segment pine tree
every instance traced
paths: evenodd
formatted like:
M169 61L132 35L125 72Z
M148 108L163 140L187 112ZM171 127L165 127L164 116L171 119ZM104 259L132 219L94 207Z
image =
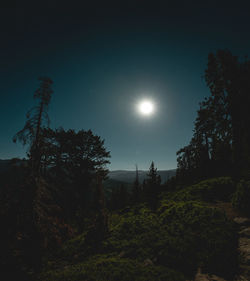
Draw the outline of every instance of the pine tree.
M205 76L207 84L211 92L211 98L217 107L217 114L220 114L222 120L228 120L231 131L231 136L232 158L234 171L239 174L243 170L250 170L250 134L249 128L250 116L249 112L250 102L250 97L249 93L250 89L250 62L247 58L243 61L236 56L233 56L229 50L218 50L216 54L209 54L208 61L208 66L206 70L206 76ZM226 126L221 126L222 133L225 127Z
M249 110L250 104L250 97L249 93L250 89L250 60L241 61L227 50L218 50L216 54L209 54L208 59L208 65L205 74L205 78L207 85L210 89L211 95L203 101L200 105L195 123L194 134L189 144L177 152L178 158L177 157L178 165L177 176L185 182L190 181L194 181L213 176L234 174L238 176L244 172L250 171L250 132L249 128L250 118Z
M69 220L78 220L79 223L83 222L82 217L89 213L91 209L96 208L93 205L93 201L98 202L94 198L96 191L96 186L97 176L103 180L106 176L108 171L105 165L109 163L110 152L106 151L103 140L98 136L93 134L91 130L86 131L82 130L77 132L71 129L67 131L61 128L55 130L49 129L43 129L44 148L46 157L46 161L42 161L43 166L48 166L49 164L48 176L61 191L60 195L60 199Z
M147 179L145 180L144 187L144 192L146 200L151 208L154 209L158 206L157 205L158 196L160 189L161 179L159 175L157 174L157 170L154 165L154 164L153 160L150 166L149 171L147 175Z
M24 181L25 188L24 189L27 194L25 199L26 203L24 208L26 212L26 221L29 217L29 223L23 225L24 229L33 229L29 234L32 238L37 243L36 247L46 248L61 242L60 232L64 227L63 219L61 218L62 210L58 205L53 195L55 194L54 186L47 181L42 175L42 162L43 164L46 148L44 131L48 129L49 123L48 108L51 98L53 92L51 88L52 80L47 77L40 77L40 85L34 94L34 98L38 101L38 105L34 106L26 115L27 119L23 129L16 134L13 139L14 143L18 140L24 145L29 144L28 154L31 172Z
M141 200L140 195L141 197L141 190L139 180L139 178L138 167L136 163L136 175L132 190L132 199L133 203L137 203Z
M53 92L51 88L52 83L53 83L51 79L47 77L43 77L39 78L40 82L40 87L36 90L34 94L34 98L38 100L38 105L34 107L29 111L27 112L26 117L27 119L23 129L18 132L13 138L14 143L18 140L24 144L22 145L30 144L28 155L31 162L32 172L34 176L38 176L40 173L41 161L43 144L42 133L41 135L42 128L47 127L49 124L48 110L48 106L50 102L51 96Z

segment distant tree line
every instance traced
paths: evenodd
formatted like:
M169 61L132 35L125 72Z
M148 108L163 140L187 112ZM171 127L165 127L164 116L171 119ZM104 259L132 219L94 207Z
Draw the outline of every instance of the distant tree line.
M141 185L139 181L138 168L136 164L135 180L132 186L132 190L130 192L123 184L119 187L113 189L111 195L110 201L108 202L110 209L115 210L124 208L128 206L133 206L133 205L145 203L153 210L157 209L158 200L158 196L162 190L161 179L160 175L157 174L157 170L153 161L152 161L146 178Z

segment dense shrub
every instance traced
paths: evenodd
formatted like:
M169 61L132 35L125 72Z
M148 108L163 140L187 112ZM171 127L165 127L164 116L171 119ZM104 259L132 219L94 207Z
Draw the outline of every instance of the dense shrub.
M196 184L182 189L177 192L168 195L169 199L171 199L175 201L183 201L198 200L208 202L213 202L219 200L229 201L231 198L232 193L235 191L235 186L231 178L229 177L220 177L218 178L214 178L202 181Z
M81 256L79 257L85 256L88 251L88 245L86 245L86 241L85 240L86 236L86 232L83 232L82 234L72 239L67 241L60 249L58 249L55 255L58 257L63 257L64 260L69 260L73 258L71 257Z
M243 213L248 216L250 216L250 181L245 181L243 180L238 183L236 191L233 196L232 201L233 206Z
M59 269L55 270L49 270L42 274L39 280L44 281L80 281L84 280L93 281L130 281L134 280L143 281L184 281L185 279L183 275L175 271L162 266L146 265L135 260L130 259L126 258L121 258L117 256L107 255L98 255L90 258L85 262L74 265L69 265Z
M237 232L233 225L220 211L210 208L199 202L168 202L164 201L158 211L158 214L153 213L145 208L135 212L131 211L122 216L117 216L112 219L116 222L111 226L111 236L105 243L107 249L113 252L122 253L126 257L141 260L148 258L158 261L157 263L182 272L188 276L192 276L199 265L209 272L224 275L233 275L237 266Z
M156 240L159 233L160 224L157 215L153 213L147 208L144 207L140 209L135 209L125 213L126 214L120 215L116 214L111 217L110 228L111 236L104 243L105 248L106 250L119 253L123 251L126 256L142 260L148 258L153 258L155 255L155 250L151 243L152 241Z
M219 210L207 207L200 202L167 202L165 201L159 210L162 230L165 234L165 239L162 239L159 255L159 262L173 268L177 265L184 272L188 274L198 266L209 273L213 273L227 277L230 277L235 274L237 267L237 250L238 240L237 231L234 225Z
M44 281L69 280L73 281L84 280L113 281L124 280L174 280L184 280L182 276L189 279L194 277L199 266L205 271L227 277L233 276L237 267L237 232L232 223L219 210L210 208L200 202L194 201L185 202L163 201L156 214L144 206L132 209L127 208L124 212L111 214L109 221L110 235L103 243L100 254L91 256L85 251L89 247L85 241L85 233L65 243L56 259L48 263L42 275ZM145 261L150 261L146 267Z

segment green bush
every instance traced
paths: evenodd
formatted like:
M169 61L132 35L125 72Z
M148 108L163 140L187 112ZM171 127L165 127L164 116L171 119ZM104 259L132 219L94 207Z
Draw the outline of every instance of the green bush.
M243 180L238 183L236 191L233 195L232 202L233 206L244 214L248 216L250 216L250 181L245 181Z
M84 280L93 281L131 281L135 280L140 281L184 281L185 279L182 274L170 269L161 266L147 265L138 262L138 261L126 258L120 258L116 256L108 255L98 255L90 258L85 262L74 265L69 265L59 269L53 270L49 270L43 273L39 278L40 281L80 281Z
M132 258L136 258L142 261L143 260L148 258L152 259L155 257L157 250L153 245L153 241L157 240L159 235L160 227L159 219L156 214L152 212L147 208L143 207L144 208L131 210L130 211L122 215L117 214L111 217L110 224L110 237L104 242L104 246L106 251L119 253L123 252L126 257Z
M165 201L159 209L160 218L162 230L165 234L164 238L160 242L159 259L160 263L172 268L180 268L184 273L189 274L199 266L205 271L227 277L234 275L237 269L237 255L238 239L237 230L231 221L228 220L223 213L216 209L207 207L203 203L195 201L185 202L167 202Z
M66 260L73 258L71 257L77 255L83 256L87 252L88 248L85 241L86 233L88 232L83 232L82 234L70 240L69 240L65 243L63 245L56 253L56 256L65 258L63 259Z
M234 274L237 266L237 245L238 241L237 232L232 223L219 210L206 207L202 202L184 202L164 201L158 211L158 214L153 213L147 209L143 208L135 213L132 211L122 216L118 219L118 214L114 219L115 223L111 227L111 235L109 239L105 241L106 251L119 253L123 253L124 257L142 260L149 258L164 266L177 270L188 276L192 277L199 266L211 273L215 273L227 276Z
M214 178L202 181L197 184L184 188L174 193L168 194L168 199L176 201L188 201L195 200L209 202L214 202L220 200L225 201L229 201L231 198L231 196L235 190L235 185L230 177L220 177L218 178Z
M194 201L185 202L163 201L156 214L144 206L109 215L109 223L110 235L102 244L99 255L92 255L86 254L86 245L84 234L66 243L57 257L52 262L48 262L41 277L41 281L64 281L96 280L100 281L125 280L145 280L149 281L164 280L179 281L194 277L199 266L205 271L226 277L230 277L235 273L237 266L237 245L238 241L237 232L232 223L218 210L207 207L202 202ZM145 266L146 260L151 261Z

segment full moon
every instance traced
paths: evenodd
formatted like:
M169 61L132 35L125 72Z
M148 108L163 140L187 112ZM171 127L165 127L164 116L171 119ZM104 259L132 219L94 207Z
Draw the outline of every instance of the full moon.
M139 112L143 115L151 115L154 111L154 106L153 102L148 100L143 100L145 101L141 101L138 105L138 108Z

